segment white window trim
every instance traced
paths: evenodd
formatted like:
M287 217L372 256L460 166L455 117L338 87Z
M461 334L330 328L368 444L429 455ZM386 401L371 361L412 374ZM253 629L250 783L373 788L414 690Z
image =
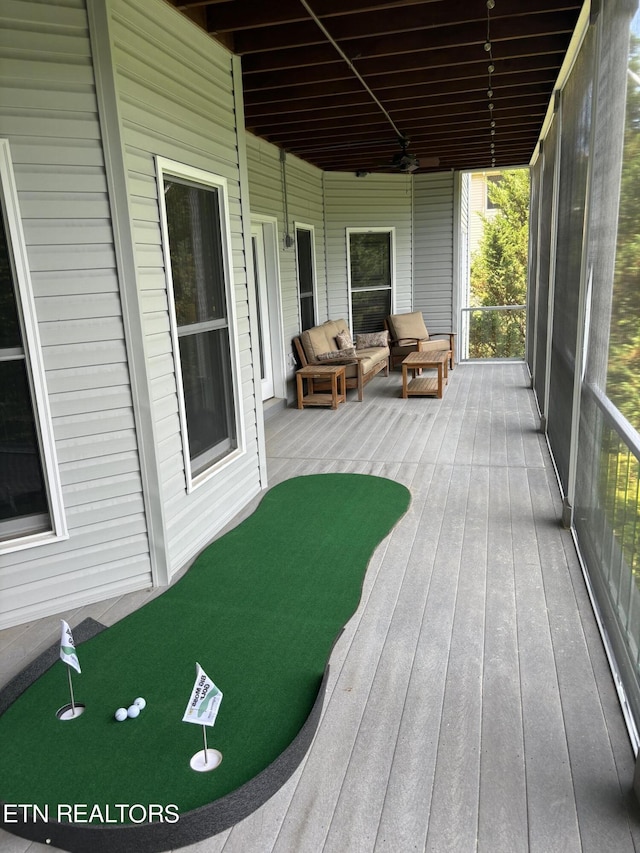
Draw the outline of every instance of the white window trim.
M350 253L350 235L360 233L390 233L390 263L391 267L390 271L391 287L391 314L395 314L396 304L396 226L390 226L388 227L381 226L377 227L346 227L346 242L347 278L349 327L353 332L352 297L351 262ZM387 289L385 288L371 288L372 290L377 289Z
M313 295L312 295L314 311L315 323L319 322L317 287L317 270L316 255L315 232L314 226L309 224L298 221L294 221L295 250L296 254L296 280L297 290L298 312L299 321L301 330L302 324L302 309L300 295L299 264L298 257L297 234L297 230L305 230L310 232L311 236L312 268L312 279Z
M242 401L240 358L238 343L238 331L235 306L235 287L231 260L232 250L227 183L225 178L204 170L189 166L180 162L157 156L155 157L163 252L164 256L170 328L178 399L178 408L187 494L191 493L233 463L246 452L245 428ZM234 390L234 414L237 431L237 447L232 451L197 475L192 476L189 444L179 348L178 328L176 316L164 194L164 175L185 179L219 190L221 237L231 360L232 383Z
M68 532L64 510L60 477L46 383L44 366L36 317L34 297L19 206L17 187L13 170L8 139L0 139L0 179L15 270L17 290L16 297L22 318L25 355L31 379L35 423L39 441L45 486L47 490L50 513L51 530L0 542L0 555L68 538Z

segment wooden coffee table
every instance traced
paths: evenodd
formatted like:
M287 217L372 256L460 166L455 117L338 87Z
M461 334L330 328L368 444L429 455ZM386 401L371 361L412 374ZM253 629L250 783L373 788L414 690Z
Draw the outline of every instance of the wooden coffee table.
M346 369L344 365L307 365L296 371L297 393L297 406L299 410L306 406L325 406L330 405L333 409L337 409L338 405L346 400ZM327 393L322 393L315 390L314 385L314 380L331 381L331 390ZM307 394L304 393L304 379L307 383Z
M402 377L403 381L402 396L405 400L410 396L435 396L442 399L444 387L448 379L448 367L451 356L451 350L434 352L412 352L402 361ZM422 369L437 369L437 377L417 375ZM412 378L407 377L410 370L412 374Z

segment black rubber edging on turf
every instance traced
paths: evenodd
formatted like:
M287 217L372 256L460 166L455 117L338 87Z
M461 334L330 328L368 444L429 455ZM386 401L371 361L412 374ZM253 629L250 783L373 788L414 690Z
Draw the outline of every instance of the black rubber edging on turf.
M269 766L239 788L213 802L181 815L175 824L157 823L111 825L50 822L43 821L8 823L4 820L4 802L0 799L0 826L10 833L30 840L53 845L71 853L147 853L158 853L198 842L228 829L258 809L281 788L297 768L308 751L319 723L329 675L329 665L327 663L314 705L307 719L292 742ZM0 690L0 715L33 683L59 659L59 643L55 643L44 652ZM77 645L105 630L106 626L92 619L86 619L73 629ZM329 654L329 658L340 636L341 631L335 641Z

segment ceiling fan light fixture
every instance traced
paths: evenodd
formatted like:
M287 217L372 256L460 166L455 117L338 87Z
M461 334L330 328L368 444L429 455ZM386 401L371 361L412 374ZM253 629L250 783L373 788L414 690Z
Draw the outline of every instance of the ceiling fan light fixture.
M418 158L413 154L408 151L409 141L406 137L400 136L398 140L402 150L395 155L392 160L392 166L404 173L410 173L416 171L420 165Z

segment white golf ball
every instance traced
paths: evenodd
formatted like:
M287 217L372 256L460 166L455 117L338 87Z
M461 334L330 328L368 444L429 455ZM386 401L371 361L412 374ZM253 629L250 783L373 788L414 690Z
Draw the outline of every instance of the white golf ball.
M130 718L134 718L138 717L141 709L137 705L133 704L127 709L127 716Z
M146 701L143 697L139 697L135 699L133 704L139 708L141 710L143 710L146 706Z
M123 721L128 718L126 717L128 716L127 709L121 707L117 709L114 716L117 721Z

